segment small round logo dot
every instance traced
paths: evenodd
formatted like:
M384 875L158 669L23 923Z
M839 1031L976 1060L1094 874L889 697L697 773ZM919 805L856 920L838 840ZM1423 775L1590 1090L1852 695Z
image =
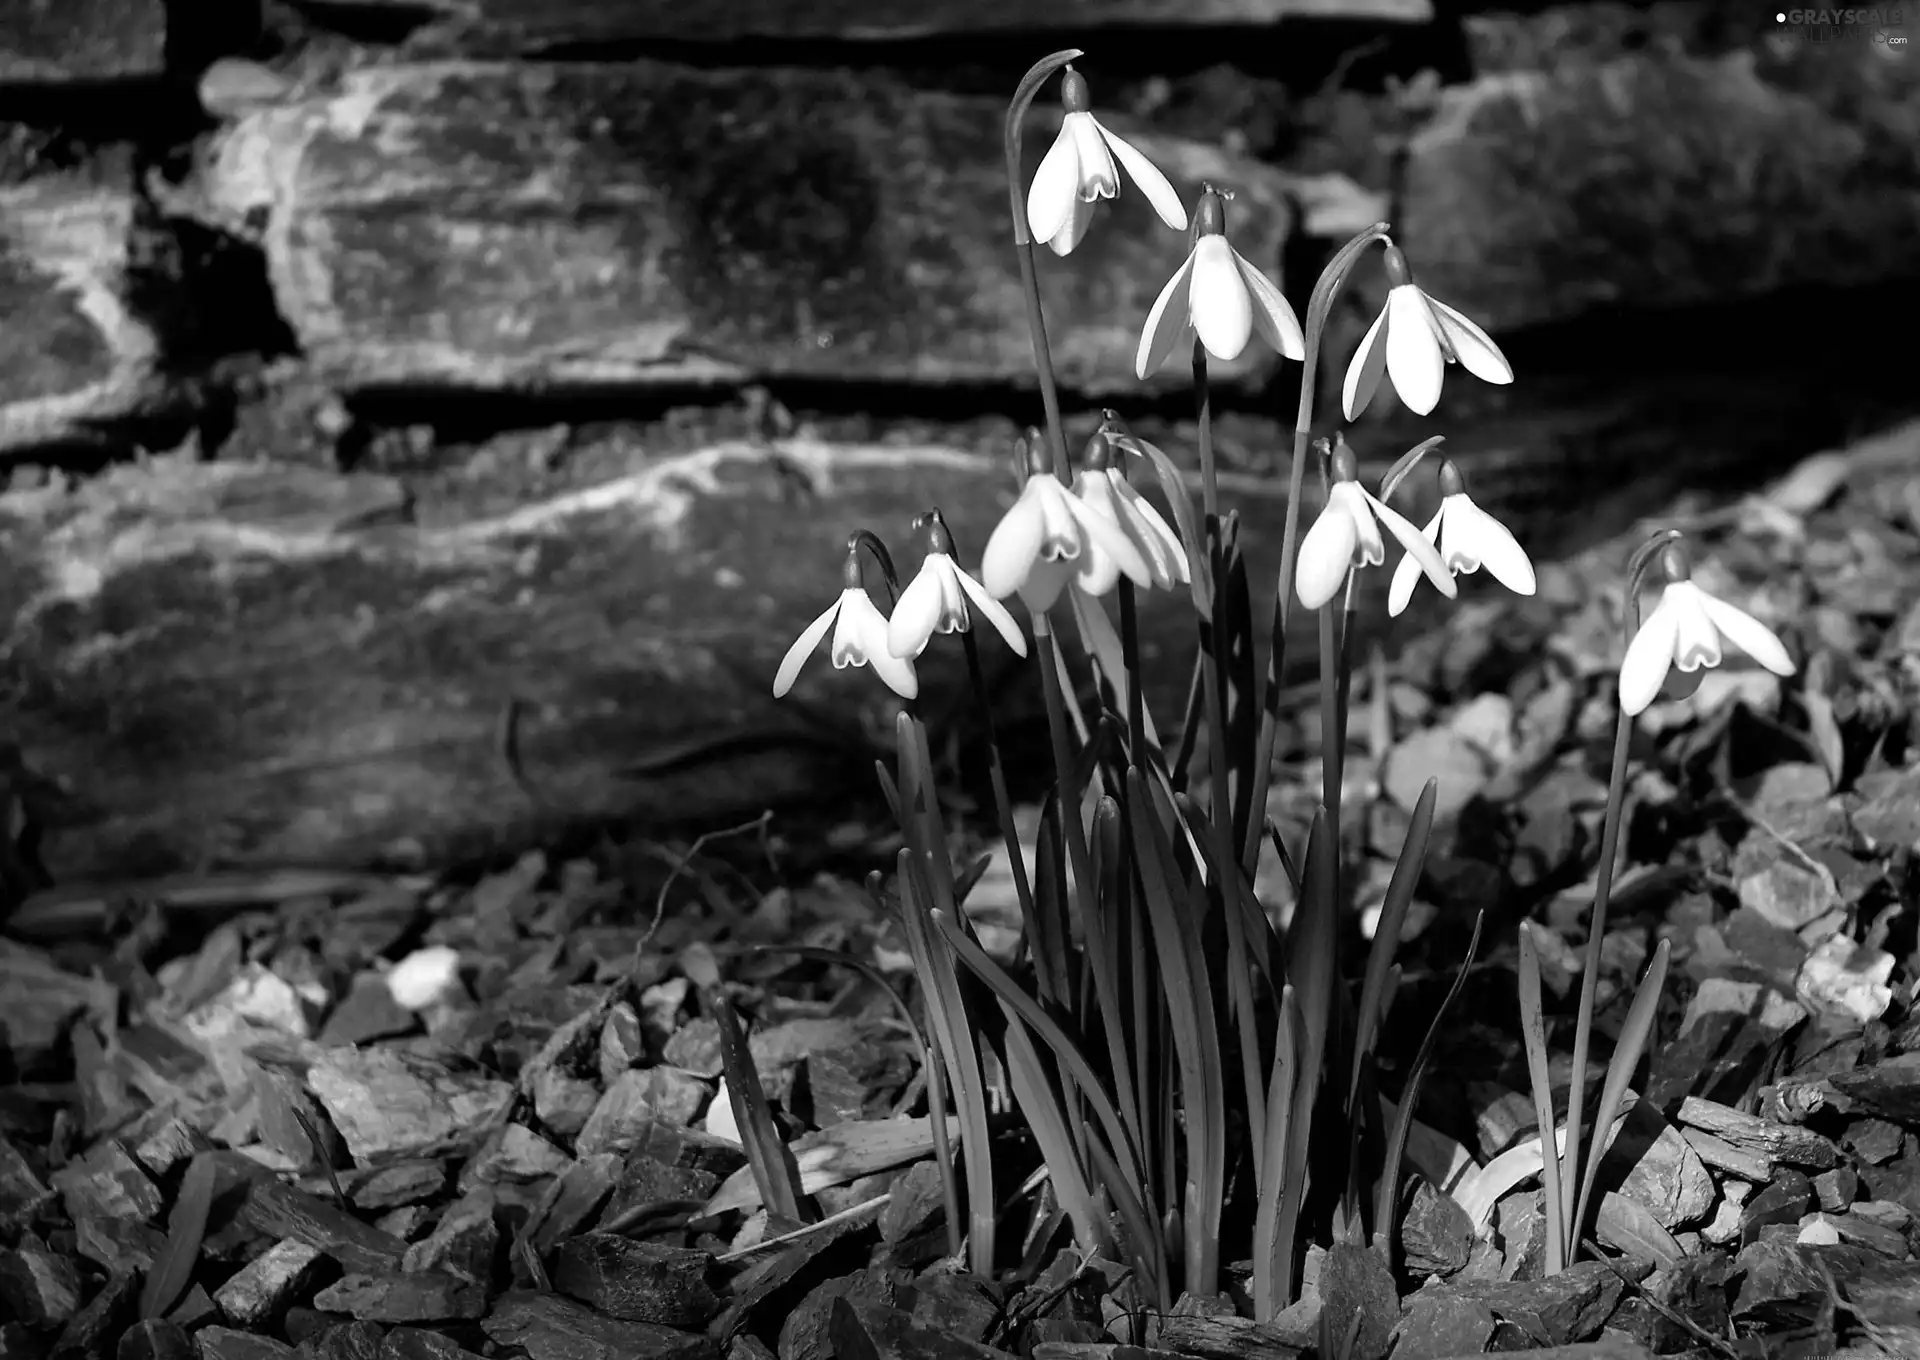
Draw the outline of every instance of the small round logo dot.
M1784 12L1776 12L1776 22L1784 24L1787 16Z

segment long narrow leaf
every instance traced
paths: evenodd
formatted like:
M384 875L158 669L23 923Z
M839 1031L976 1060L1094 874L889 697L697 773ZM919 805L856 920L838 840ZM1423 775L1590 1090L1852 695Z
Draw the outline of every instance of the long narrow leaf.
M971 1268L977 1273L990 1274L994 1255L995 1201L984 1085L979 1059L951 959L940 935L928 929L934 899L915 850L904 847L899 853L902 920L923 986L930 1024L947 1065L953 1096L962 1124L962 1155L968 1187L969 1250Z
M1543 1157L1541 1180L1545 1199L1546 1239L1546 1273L1558 1274L1571 1262L1572 1225L1567 1219L1555 1114L1553 1106L1541 999L1539 958L1530 923L1523 920L1519 929L1518 956L1518 993L1522 1034ZM1568 1128L1566 1157L1577 1158L1577 1130Z
M1453 982L1430 1023L1409 1073L1387 1142L1377 1194L1373 1223L1376 1243L1388 1244L1395 1223L1400 1169L1426 1071L1446 1018L1461 994L1477 957L1485 915L1484 910L1477 914L1465 957ZM1392 1267L1391 1251L1383 1251ZM1435 786L1429 781L1428 792Z
M1318 809L1308 837L1304 879L1307 889L1295 919L1296 938L1290 941L1290 965L1301 1011L1299 1068L1291 1096L1291 1115L1276 1247L1276 1271L1289 1289L1300 1218L1309 1184L1309 1153L1326 1038L1337 985L1333 932L1337 925L1333 900L1337 885L1332 858L1338 855L1337 835L1324 808Z
M712 953L704 944L693 944L681 954L682 970L697 988L704 1009L715 1024L719 1038L721 1063L737 1126L761 1199L769 1212L799 1225L813 1220L805 1208L799 1170L775 1122L743 1029L726 994Z
M1374 1034L1382 1017L1384 993L1408 910L1423 870L1435 806L1438 780L1430 777L1416 803L1387 891L1371 947L1358 1015L1348 1099L1350 1105L1359 1088L1361 1059L1371 1052Z
M1050 1049L1058 1063L1077 1081L1113 1149L1126 1185L1143 1185L1138 1158L1128 1139L1127 1128L1089 1061L1058 1023L984 951L961 933L950 917L936 910L932 917L959 958L986 984L998 1000L1019 1016Z
M1073 1226L1076 1242L1082 1252L1089 1255L1109 1243L1110 1235L1104 1205L1094 1196L1068 1130L1069 1116L1058 1088L1052 1083L1024 1025L1009 1011L1006 1032L1008 1075L1015 1099L1035 1137L1057 1199Z
M1175 866L1158 819L1153 816L1144 777L1136 770L1129 772L1128 805L1136 861L1165 980L1165 998L1173 1023L1173 1039L1181 1070L1181 1091L1187 1138L1185 1240L1187 1247L1185 1288L1202 1295L1214 1292L1218 1268L1219 1232L1225 1173L1225 1100L1212 988L1199 932L1201 902Z
M216 1185L217 1169L215 1156L208 1152L199 1152L190 1160L168 1219L168 1232L164 1248L145 1282L139 1302L139 1317L150 1320L162 1317L185 1292L198 1263Z
M1291 1301L1291 1251L1280 1232L1299 1061L1298 1050L1300 1027L1297 996L1292 985L1286 985L1281 992L1276 1046L1267 1093L1266 1141L1256 1152L1258 1159L1258 1185L1253 1254L1253 1283L1256 1321L1268 1322Z
M1595 1119L1595 1130L1608 1129L1623 1103L1628 1086L1651 1037L1666 976L1671 948L1669 939L1660 940L1638 988L1609 1063ZM1569 1241L1577 1243L1603 1155L1597 1146L1587 1160Z

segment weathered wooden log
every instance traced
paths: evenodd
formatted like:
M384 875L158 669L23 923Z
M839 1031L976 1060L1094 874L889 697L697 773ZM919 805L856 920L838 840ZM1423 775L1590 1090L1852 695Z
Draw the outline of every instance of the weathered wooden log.
M95 176L46 177L0 191L0 278L4 278L4 324L0 326L0 455L48 445L96 442L106 424L158 411L172 399L170 385L159 372L160 344L147 322L131 303L134 272L130 254L135 204L127 174L108 171Z
M88 815L49 831L47 863L61 881L223 862L316 861L351 866L385 856L434 860L528 843L570 817L631 819L645 825L743 817L791 796L820 798L850 771L869 788L869 751L821 744L729 749L642 780L622 773L669 749L795 722L770 696L770 678L791 637L837 593L844 534L865 524L892 540L909 572L918 561L904 535L910 517L939 504L971 562L1012 493L1005 461L946 447L839 446L802 440L724 445L669 458L626 453L629 475L536 497L508 513L477 515L472 485L422 483L413 518L398 482L272 463L159 462L119 468L70 492L47 489L0 499L0 617L11 621L0 657L0 730L21 745L30 771L64 782ZM1509 520L1543 562L1658 506L1681 479L1729 472L1757 481L1812 445L1794 442L1791 391L1769 400L1764 378L1710 402L1717 438L1656 423L1676 403L1659 387L1553 432L1542 422L1455 440L1480 503ZM1142 625L1156 713L1177 724L1193 647L1187 599L1153 593ZM1225 502L1239 511L1261 618L1275 579L1284 495L1274 484L1229 480ZM883 720L888 696L869 672L836 673L822 654L807 668L797 696L848 730ZM524 708L519 745L525 771L550 808L532 805L501 757L500 726L515 700ZM964 668L944 641L921 668L930 712L957 691ZM1364 626L1378 627L1382 573L1373 572ZM1398 450L1361 443L1375 471ZM609 461L631 446L616 432L601 452ZM989 663L1009 660L989 638Z
M998 102L917 92L878 75L840 71L701 71L652 61L618 65L445 63L353 71L335 94L253 114L225 132L209 164L205 194L226 223L259 225L279 306L321 375L343 388L594 389L783 378L930 383L1031 383L1031 348L1009 223ZM1040 270L1057 373L1065 386L1097 394L1139 391L1131 366L1141 325L1187 247L1130 187L1066 262L1041 249ZM1179 138L1137 138L1190 203L1204 180L1235 192L1229 228L1243 255L1275 272L1289 221L1286 176ZM1260 382L1276 361L1256 344L1215 374L1226 385ZM1028 174L1058 128L1058 110L1034 115Z
M1025 0L838 0L831 4L793 4L772 0L711 4L688 0L546 0L355 0L354 8L369 12L426 10L445 15L441 34L430 30L419 39L471 51L538 51L546 47L662 41L715 42L754 38L867 41L1043 31L1076 34L1091 43L1103 29L1137 27L1263 26L1285 19L1306 18L1423 23L1433 18L1430 0L1054 0L1044 5Z

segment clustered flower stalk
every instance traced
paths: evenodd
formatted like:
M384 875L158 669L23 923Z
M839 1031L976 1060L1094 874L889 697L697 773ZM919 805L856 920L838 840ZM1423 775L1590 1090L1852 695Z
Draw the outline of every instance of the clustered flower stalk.
M848 540L841 595L801 632L779 667L774 694L785 694L830 630L835 668L869 666L906 702L919 692L919 666L936 636L958 633L982 718L998 821L1026 930L1020 958L990 958L960 908L924 725L909 711L899 718L899 768L881 778L904 834L895 888L929 1024L929 1115L943 1134L950 1100L961 1130L962 1166L942 1157L951 1233L977 1272L993 1267L996 1212L983 1060L995 1057L1046 1165L1049 1186L1082 1251L1131 1262L1143 1308L1217 1290L1229 1170L1250 1168L1255 1215L1251 1252L1255 1314L1267 1319L1295 1297L1300 1240L1366 1242L1391 1260L1400 1171L1426 1062L1480 940L1480 929L1391 1110L1375 1083L1374 1051L1398 976L1392 960L1423 866L1438 786L1430 780L1416 806L1376 926L1358 1001L1346 991L1338 944L1349 923L1341 857L1347 715L1358 572L1384 564L1389 537L1404 550L1387 593L1390 614L1409 608L1423 579L1447 600L1480 568L1515 594L1534 593L1534 567L1513 535L1470 497L1461 461L1438 457L1439 507L1423 529L1391 504L1441 436L1416 444L1371 491L1343 429L1315 440L1316 369L1333 305L1364 256L1378 246L1388 297L1344 375L1340 413L1355 421L1385 385L1420 416L1434 410L1450 366L1499 385L1514 377L1496 343L1467 317L1424 292L1386 222L1372 225L1337 250L1311 291L1304 330L1278 286L1228 239L1228 193L1202 184L1192 213L1149 159L1097 118L1076 48L1042 59L1019 84L1005 126L1009 205L1044 421L1013 448L1017 497L986 538L974 576L938 509L915 521L923 563L903 590L879 537L861 529ZM1151 305L1133 364L1144 381L1184 348L1192 360L1201 514L1175 461L1108 410L1073 464L1052 367L1034 245L1069 258L1125 173L1165 226L1186 233L1186 253ZM1584 1075L1632 722L1662 691L1675 696L1721 659L1724 638L1783 675L1793 667L1778 639L1756 620L1698 589L1678 535L1659 535L1630 565L1629 612L1652 569L1664 579L1661 603L1633 634L1620 675L1621 716L1576 1031L1565 1162L1558 1161L1532 938L1521 930L1522 1021L1542 1136L1550 1269L1571 1261L1594 1183L1598 1151L1579 1159ZM1230 750L1231 657L1255 655L1237 535L1222 509L1212 435L1212 365L1235 363L1254 341L1302 367L1281 548L1252 753ZM1050 739L1054 782L1029 871L1012 812L974 621L981 617L1023 658L1027 638L1001 601L1017 596L1027 608ZM1291 847L1266 814L1294 606L1319 616L1322 804L1302 847ZM1199 643L1193 693L1172 762L1145 704L1139 601L1153 591L1186 591ZM1605 1082L1595 1130L1607 1128L1645 1043L1666 946L1650 964ZM1035 96L1060 74L1061 128L1023 195L1023 133ZM1252 894L1261 856L1271 846L1297 899L1284 932ZM1070 619L1095 683L1095 718L1085 717L1055 615ZM1324 506L1302 534L1308 460L1317 447ZM1207 737L1204 805L1184 787L1198 730ZM878 562L894 603L886 618L865 590L864 561Z

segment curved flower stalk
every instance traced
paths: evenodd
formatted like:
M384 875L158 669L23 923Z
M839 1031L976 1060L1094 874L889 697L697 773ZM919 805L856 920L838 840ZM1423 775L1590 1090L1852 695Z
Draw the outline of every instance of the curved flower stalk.
M1343 388L1343 410L1349 422L1367 407L1385 373L1404 404L1419 415L1429 414L1438 402L1447 363L1458 362L1484 381L1503 385L1513 382L1513 371L1496 344L1479 326L1454 309L1430 297L1414 283L1403 252L1390 243L1383 253L1390 286L1387 301L1350 362Z
M1305 357L1304 340L1297 317L1276 285L1231 247L1226 235L1224 197L1209 185L1204 188L1195 211L1195 242L1188 256L1161 291L1147 318L1136 358L1136 373L1142 380L1155 373L1178 348L1190 346L1196 337L1209 355L1224 362L1238 358L1254 333L1283 356L1298 361Z
M1105 574L1107 563L1142 587L1152 584L1153 574L1146 559L1114 519L1074 493L1050 471L1036 440L1027 443L1027 478L1018 499L995 527L982 554L981 581L989 595L999 600L1017 592L1037 617L1052 606L1068 582L1084 570L1097 579Z
M1188 227L1187 212L1169 181L1142 153L1100 123L1092 113L1087 80L1069 64L1063 73L1060 94L1065 113L1059 133L1039 166L1027 195L1027 221L1032 234L1060 256L1067 256L1084 238L1099 202L1117 196L1120 168L1124 168L1168 226L1183 231Z
M1675 541L1662 548L1658 562L1666 581L1659 603L1636 632L1627 649L1619 680L1620 705L1628 717L1638 716L1669 684L1670 673L1676 665L1683 678L1674 683L1688 693L1697 687L1702 669L1717 667L1724 658L1724 642L1730 642L1768 670L1783 677L1794 674L1795 666L1777 635L1750 614L1707 593L1691 580L1691 561L1684 544Z
M891 585L893 578L891 563L877 537L862 529L849 537L841 594L804 629L782 659L773 684L773 697L782 698L790 691L802 667L832 627L831 659L836 669L870 664L877 675L896 693L909 701L918 695L918 679L912 661L895 656L889 648L889 622L867 594L859 555L863 545L872 549Z
M1024 658L1027 653L1025 638L1011 614L955 562L952 537L936 509L915 523L925 538L925 554L919 572L901 593L888 625L888 649L895 658L915 659L925 650L933 635L967 632L972 628L969 601L988 620L1016 654Z
M1483 565L1496 580L1518 595L1532 596L1537 586L1532 563L1511 532L1494 517L1476 505L1466 491L1464 477L1451 459L1443 459L1439 468L1442 505L1422 531L1422 537L1436 546L1446 569L1453 576L1476 573ZM1409 553L1397 564L1389 589L1389 615L1397 617L1409 604L1423 569L1421 562Z
M1385 555L1381 526L1389 530L1438 590L1449 599L1457 596L1457 588L1434 545L1407 519L1365 490L1358 480L1357 460L1342 436L1336 435L1331 461L1331 487L1328 502L1303 539L1296 571L1297 594L1303 607L1317 610L1334 599L1355 567L1381 565Z

